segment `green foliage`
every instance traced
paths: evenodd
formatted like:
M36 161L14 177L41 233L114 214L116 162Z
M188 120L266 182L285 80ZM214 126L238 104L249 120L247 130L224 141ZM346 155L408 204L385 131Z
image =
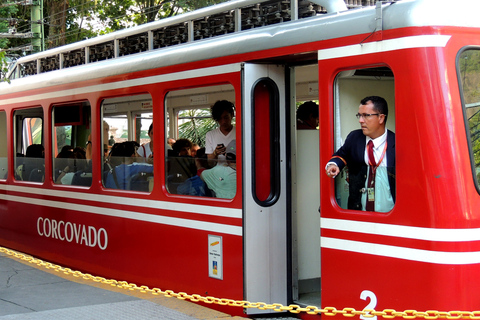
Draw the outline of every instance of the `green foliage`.
M462 53L459 60L459 66L461 79L465 104L470 106L466 110L470 132L470 138L472 145L473 158L477 169L477 174L480 174L480 50L467 50Z
M103 0L43 0L44 33L46 49L52 48L115 31L168 17L225 1L225 0ZM32 28L31 19L31 6L17 5L19 6L9 6L0 8L0 18L18 18L17 32L22 33L30 32ZM9 38L0 38L0 48L24 47L31 43L31 39ZM7 32L9 27L7 21L0 21L0 32ZM20 55L26 54L19 51Z
M460 79L462 82L464 97L466 105L467 104L478 102L480 101L480 50L467 50L462 53L459 60L459 66L462 79Z
M0 17L3 18L10 18L15 17L18 11L17 6L8 6L0 8ZM8 32L9 26L8 21L4 20L0 21L0 33L4 33ZM10 43L9 39L7 38L0 38L0 47L1 49L8 48Z
M210 109L193 109L191 110L186 110L179 113L179 120L184 119L182 124L179 125L179 138L183 138L188 139L194 143L198 144L201 148L205 146L205 139L206 133L216 128L218 124L211 118Z
M5 81L10 82L9 79L4 80L7 72L8 72L8 62L5 51L0 51L0 81Z
M89 10L91 17L95 18L96 23L100 22L105 28L98 28L98 34L106 34L129 27L133 25L134 17L136 10L132 9L135 5L135 1L131 0L118 0L114 1L106 0L101 0L97 2L97 6L93 7Z

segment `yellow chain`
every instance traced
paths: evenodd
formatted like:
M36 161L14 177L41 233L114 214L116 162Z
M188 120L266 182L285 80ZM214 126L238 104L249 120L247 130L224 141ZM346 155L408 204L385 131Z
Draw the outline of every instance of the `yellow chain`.
M271 310L277 312L281 312L288 311L292 313L322 314L328 316L342 315L346 317L363 316L366 318L371 318L378 316L388 319L399 317L407 319L423 318L427 320L436 319L480 319L480 311L457 311L443 312L432 310L421 312L414 310L406 310L402 312L398 312L393 309L385 309L381 311L366 309L359 311L352 308L346 308L339 310L333 307L326 307L323 309L313 306L302 307L298 305L294 305L284 306L277 303L273 304L269 304L262 302L253 302L218 298L209 296L205 297L197 294L190 295L183 292L176 293L170 290L162 290L158 288L151 289L146 286L138 286L135 284L91 275L59 266L6 248L0 247L0 252L39 266L79 278L109 285L131 291L137 290L142 293L148 293L154 295L162 295L166 297L174 297L178 299L187 300L194 302L201 302L209 304L215 304L246 308L256 308L262 310Z

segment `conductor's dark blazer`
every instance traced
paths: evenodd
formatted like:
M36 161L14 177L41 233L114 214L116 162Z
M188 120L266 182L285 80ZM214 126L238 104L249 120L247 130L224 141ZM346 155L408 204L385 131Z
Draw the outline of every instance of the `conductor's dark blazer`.
M343 146L334 154L329 162L335 162L341 171L345 166L348 166L349 174L349 190L348 209L362 210L361 197L365 187L365 182L367 178L367 167L365 163L365 158L366 138L361 129L351 132L347 137ZM387 137L387 149L386 154L388 179L393 200L395 203L396 197L395 190L395 135L392 131L388 130Z

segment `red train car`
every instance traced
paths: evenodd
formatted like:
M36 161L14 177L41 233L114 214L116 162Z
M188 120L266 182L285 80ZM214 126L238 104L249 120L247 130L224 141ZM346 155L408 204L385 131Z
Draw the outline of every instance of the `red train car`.
M346 10L354 6L348 1L324 1L317 3L242 0L230 2L19 59L9 73L10 82L0 86L0 245L96 275L167 289L231 299L354 309L479 310L476 296L480 263L479 143L480 23L476 15L480 6L475 0L402 0ZM374 95L383 96L389 104L388 129L395 132L396 200L390 212L371 212L347 209L349 182L347 170L333 180L323 173L332 153L342 145L349 132L360 127L355 117L361 98ZM218 100L228 100L235 105L233 138L236 160L231 162L228 188L218 189L215 197L197 194L186 188L187 176L178 168L196 161L171 151L167 139L184 139L189 131L198 133L200 144L205 144L205 133L212 128L209 108ZM298 104L318 100L319 128L298 130L296 115ZM127 140L150 146L155 157L146 160L114 153ZM249 308L247 314L264 313Z

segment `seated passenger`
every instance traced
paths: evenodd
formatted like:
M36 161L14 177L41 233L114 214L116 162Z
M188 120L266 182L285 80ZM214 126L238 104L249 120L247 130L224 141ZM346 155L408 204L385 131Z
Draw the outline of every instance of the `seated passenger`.
M191 153L192 157L196 157L196 154L197 152L200 148L201 147L197 144L195 143L194 142L192 146Z
M150 138L150 142L146 143L142 145L138 148L137 153L139 157L143 158L144 162L148 163L153 164L153 122L149 127L148 131L148 135Z
M170 155L168 158L168 175L167 179L169 192L176 194L178 185L182 183L188 179L196 175L197 168L196 167L194 158L191 155L192 142L187 139L178 139L173 146L173 153L175 156L171 157Z
M236 168L236 151L235 140L233 140L226 146L226 165L217 165L210 169L205 170L201 173L201 177L207 184L208 188L212 190L217 198L222 198L231 199L235 196L236 192L237 179Z
M208 168L208 159L205 153L205 148L200 148L197 152L197 157L195 157L195 161L197 169L197 174L194 176L188 179L177 187L177 193L182 195L203 196L213 197L214 196L213 192L209 189L204 181L200 178L201 172Z
M16 179L19 180L28 181L43 182L44 178L44 147L40 144L33 144L28 146L26 152L25 157L22 164L17 167L16 172Z
M83 170L79 170L74 173L71 183L72 185L85 186L91 186L92 182L92 148L91 135L89 135L87 139L85 150L86 165L84 169Z
M173 145L175 144L176 140L172 138L167 138L167 149L169 150L173 150Z
M56 158L65 158L65 154L70 153L68 152L73 152L74 148L73 147L69 145L64 145L66 146L63 146L61 150L57 156Z
M67 159L71 159L73 156L73 147L68 145L64 146L63 146L61 150L53 161L54 161L54 180L55 182L63 171L65 167L69 166L70 162L72 162Z
M71 185L76 172L83 171L85 170L87 166L86 155L86 151L80 147L76 147L73 152L71 152L70 158L67 159L68 161L67 165L63 168L58 176L55 181L56 184Z
M311 101L308 101L299 106L297 110L297 129L302 130L307 129L314 130L318 127L319 119L319 106L315 103Z
M139 145L136 141L127 141L126 142L114 144L110 153L109 162L111 169L107 173L105 181L105 187L114 189L133 190L137 190L142 188L132 188L132 179L138 180L138 176L151 176L153 173L153 165L146 163L139 163L133 162L135 158L136 152ZM148 191L148 184L146 184L146 189L138 191Z
M200 148L196 153L195 161L197 169L197 175L200 176L203 171L211 168L208 160L208 156L206 153L206 148Z

